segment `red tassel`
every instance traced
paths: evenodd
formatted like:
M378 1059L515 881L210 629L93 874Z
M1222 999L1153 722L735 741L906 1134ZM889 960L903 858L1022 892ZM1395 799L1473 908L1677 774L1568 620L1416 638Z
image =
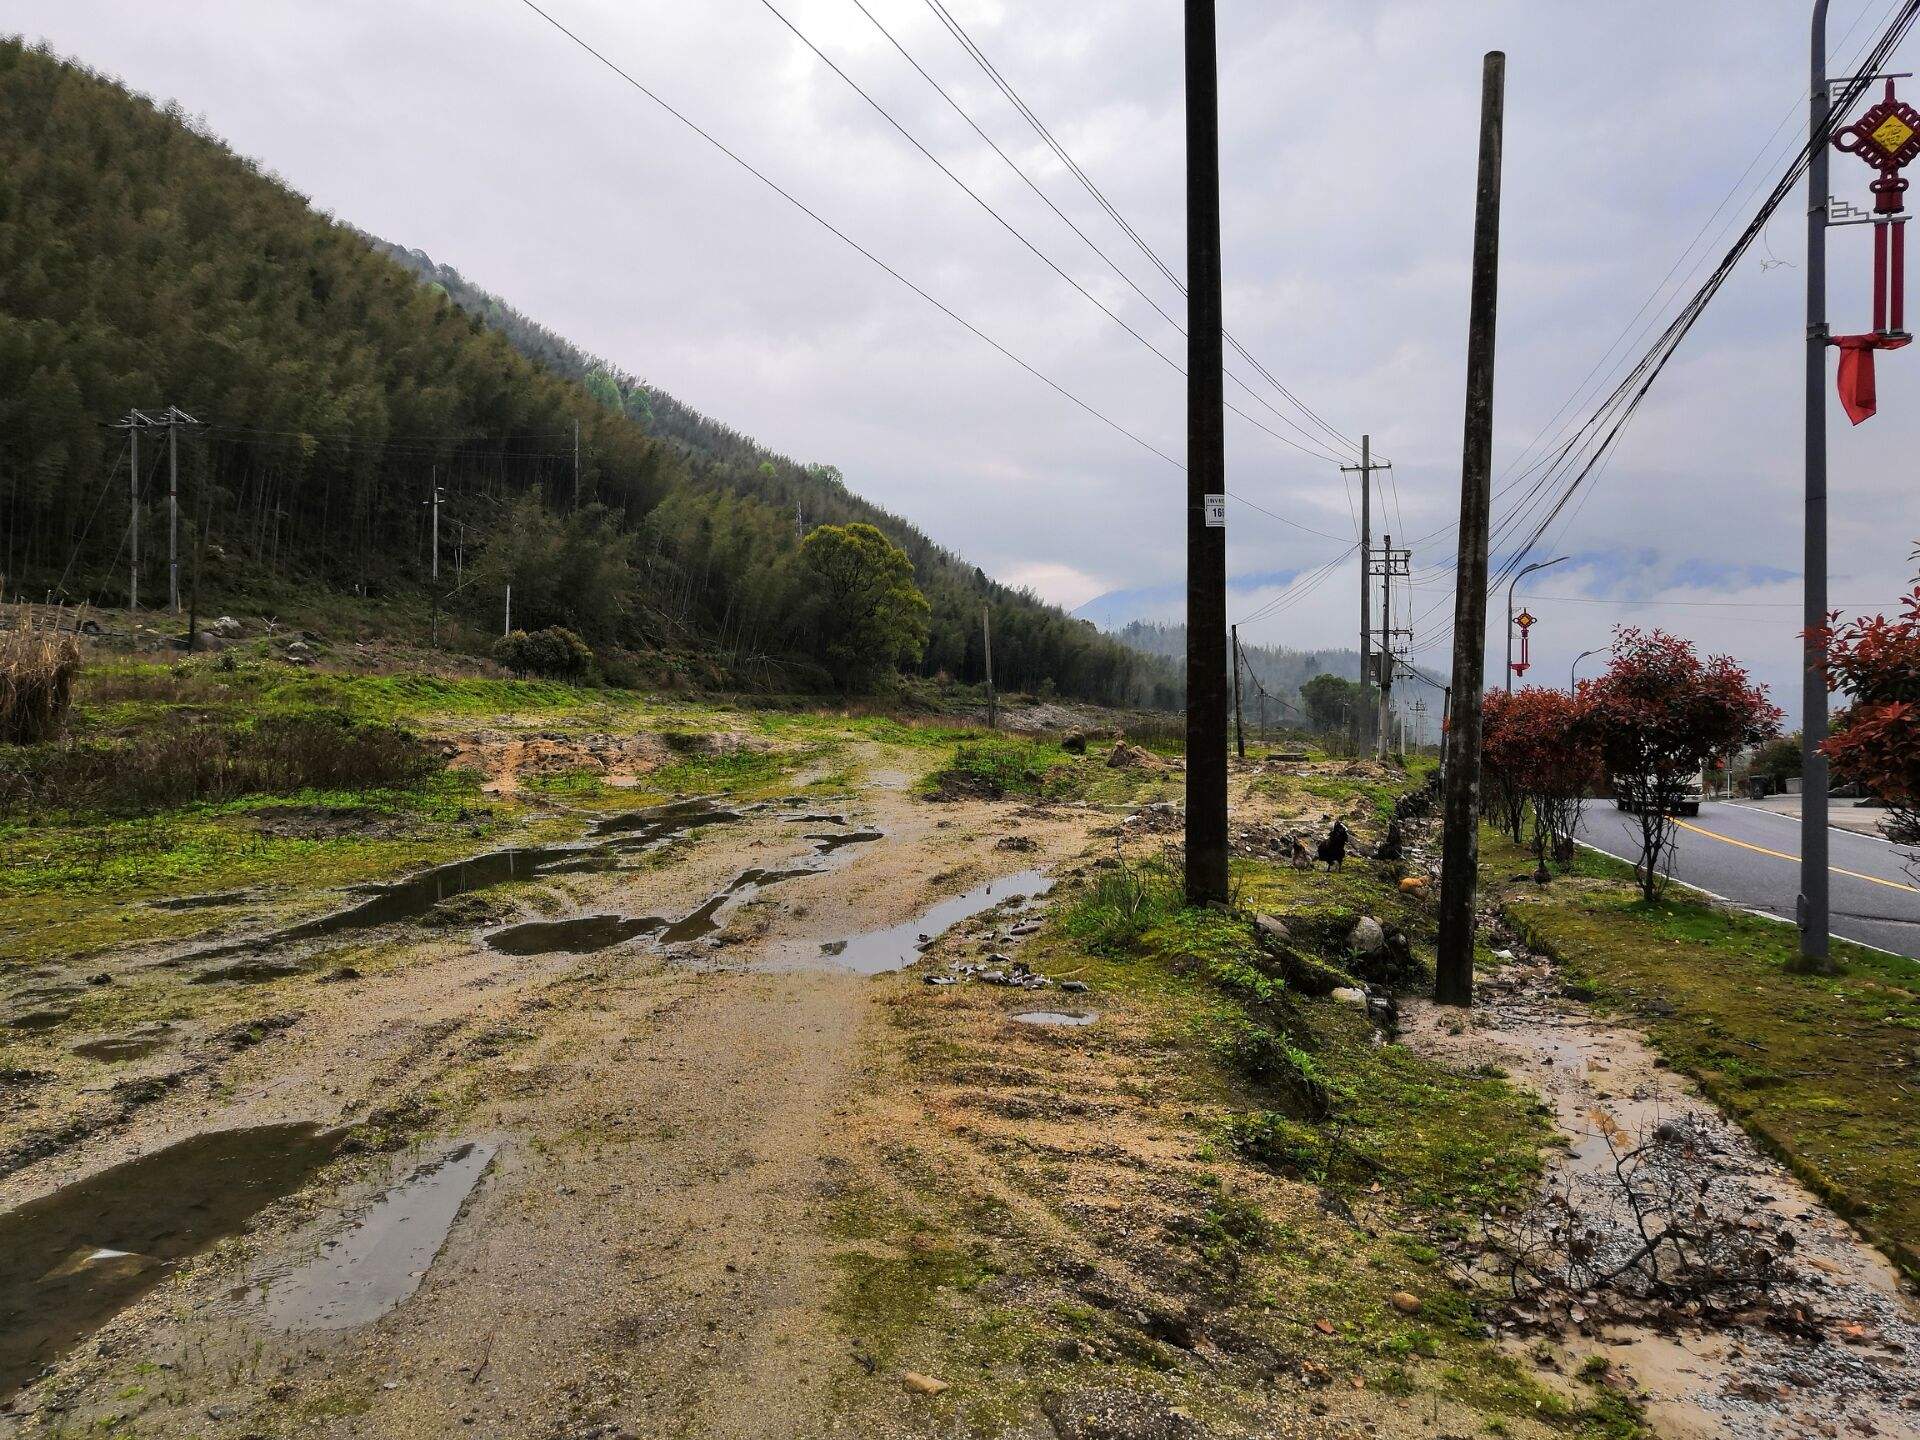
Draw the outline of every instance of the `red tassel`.
M1841 351L1838 369L1838 391L1841 402L1852 423L1856 426L1877 413L1877 395L1874 351L1884 349L1899 349L1911 342L1908 338L1892 338L1875 334L1833 337L1831 343Z

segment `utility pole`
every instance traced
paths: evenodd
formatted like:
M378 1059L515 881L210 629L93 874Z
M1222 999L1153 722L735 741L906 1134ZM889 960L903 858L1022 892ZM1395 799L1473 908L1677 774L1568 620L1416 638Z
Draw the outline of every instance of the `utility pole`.
M990 606L983 604L983 636L987 699L988 725L990 729L997 728L997 699L993 676L990 613Z
M168 550L169 604L172 613L177 616L180 611L178 550L178 520L177 411L170 405L167 415L169 462L169 493L168 497L169 519Z
M1375 465L1371 457L1370 434L1363 434L1361 445L1361 463L1357 466L1342 466L1343 473L1358 473L1361 486L1360 535L1361 575L1360 612L1360 690L1354 734L1355 754L1363 754L1367 748L1367 726L1372 713L1368 695L1371 689L1370 656L1372 651L1371 600L1372 557L1370 519L1371 475L1375 469L1388 469L1390 465Z
M440 511L444 498L444 491L437 485L437 466L431 470L431 497L427 503L431 511L431 578L437 581L439 574L439 525Z
M1472 1003L1480 772L1497 310L1505 65L1505 53L1493 50L1484 57L1469 332L1452 676L1443 791L1443 849L1435 1000L1467 1007Z
M510 583L505 588L505 616L503 630L503 635L510 635L512 631L511 618L511 610L512 588Z
M129 538L130 560L129 610L138 610L139 548L139 490L140 478L138 452L138 435L141 429L153 426L157 422L136 409L132 409L112 427L127 430L130 450L129 486L130 508Z
M1226 902L1229 894L1227 828L1226 677L1221 653L1226 635L1224 397L1217 50L1215 0L1185 0L1185 76L1187 156L1188 316L1187 670L1185 896L1191 906Z
M580 449L580 422L576 417L573 422L573 464L574 486L573 507L577 512L580 507L581 493Z
M1391 751L1392 696L1394 653L1391 598L1391 588L1393 547L1390 534L1384 537L1382 560L1382 606L1379 655L1380 685L1379 730L1379 757L1383 762L1389 758Z
M1237 636L1237 623L1231 627L1232 675L1232 691L1233 713L1238 757L1244 762L1246 755L1242 708L1241 679L1241 654Z
M1830 972L1828 766L1822 747L1829 733L1824 628L1828 622L1827 529L1826 353L1830 337L1826 311L1826 233L1830 192L1827 136L1831 120L1826 60L1827 0L1814 0L1811 40L1806 276L1805 452L1801 845L1801 877L1796 913L1800 935L1800 969L1816 973Z

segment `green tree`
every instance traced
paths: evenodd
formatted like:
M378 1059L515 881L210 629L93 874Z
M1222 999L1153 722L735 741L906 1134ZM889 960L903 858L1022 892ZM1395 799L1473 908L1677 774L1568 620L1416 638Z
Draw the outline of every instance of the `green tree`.
M1349 723L1361 696L1358 683L1329 673L1322 673L1314 676L1301 685L1299 692L1310 724L1314 730L1324 733L1336 731Z
M869 685L878 674L899 664L917 663L925 649L929 632L930 605L914 583L913 565L905 551L893 544L876 526L860 523L820 526L807 535L802 547L803 564L818 586L820 658L844 690Z

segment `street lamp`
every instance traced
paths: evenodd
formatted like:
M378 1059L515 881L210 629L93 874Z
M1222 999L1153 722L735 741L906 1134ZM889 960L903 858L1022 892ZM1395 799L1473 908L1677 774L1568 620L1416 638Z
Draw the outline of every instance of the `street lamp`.
M1507 650L1506 689L1510 693L1512 689L1513 663L1513 603L1515 587L1520 579L1531 573L1565 561L1571 557L1561 556L1552 560L1530 564L1518 572L1510 583L1507 601Z
M1603 649L1589 649L1575 657L1570 668L1569 694L1574 694L1577 688L1576 674L1578 664L1584 659L1596 654L1603 653Z

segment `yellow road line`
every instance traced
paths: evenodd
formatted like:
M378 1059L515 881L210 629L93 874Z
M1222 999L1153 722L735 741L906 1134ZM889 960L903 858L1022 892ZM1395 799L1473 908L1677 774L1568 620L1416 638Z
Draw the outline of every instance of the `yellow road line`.
M1675 820L1679 828L1734 846L1798 864L1799 856L1731 838L1681 820ZM1889 888L1912 893L1920 893L1920 887L1905 884L1837 867L1829 867L1831 872Z

